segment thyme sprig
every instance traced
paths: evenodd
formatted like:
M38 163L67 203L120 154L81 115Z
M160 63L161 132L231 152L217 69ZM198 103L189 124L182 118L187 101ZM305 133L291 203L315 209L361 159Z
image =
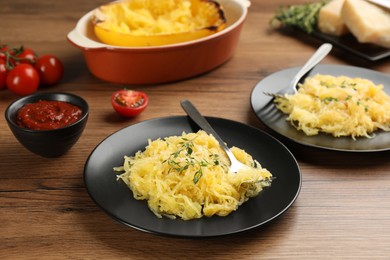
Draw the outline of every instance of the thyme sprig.
M308 3L296 5L292 5L280 7L274 16L270 21L270 24L272 28L291 26L299 28L309 34L313 32L317 28L318 18L319 12L322 7L330 1L328 0L323 0L319 2Z
M182 136L182 141L178 143L181 147L174 152L170 154L168 158L161 163L167 163L170 167L168 173L174 171L180 174L183 173L191 167L197 169L194 174L193 181L196 185L200 179L203 175L203 168L212 165L219 165L220 163L218 159L218 155L214 154L210 155L212 162L210 162L204 159L199 160L193 156L193 152L194 146L193 139L191 140ZM186 157L184 160L179 159L182 154Z

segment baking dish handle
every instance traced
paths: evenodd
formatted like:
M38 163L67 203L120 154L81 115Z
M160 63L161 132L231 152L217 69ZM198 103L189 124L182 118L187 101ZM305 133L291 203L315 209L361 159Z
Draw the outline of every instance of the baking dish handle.
M241 3L247 8L248 8L252 5L251 4L250 0L235 0Z
M80 34L77 30L77 28L74 29L68 33L67 38L70 42L80 48L87 49L91 49L104 48L107 46L106 45L93 41L87 38Z

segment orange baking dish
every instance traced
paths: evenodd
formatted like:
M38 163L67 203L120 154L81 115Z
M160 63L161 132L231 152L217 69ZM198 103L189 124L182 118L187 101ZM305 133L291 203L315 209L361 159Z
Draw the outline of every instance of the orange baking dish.
M88 68L93 75L105 81L121 84L155 84L176 81L196 76L209 71L219 66L228 60L233 55L238 44L242 27L247 16L248 8L251 3L247 0L221 0L219 2L223 8L226 21L226 27L222 30L211 35L198 39L190 41L167 45L146 47L129 47L117 46L105 44L99 41L95 34L91 18L93 11L87 12L78 22L76 26L67 36L68 40L82 51Z

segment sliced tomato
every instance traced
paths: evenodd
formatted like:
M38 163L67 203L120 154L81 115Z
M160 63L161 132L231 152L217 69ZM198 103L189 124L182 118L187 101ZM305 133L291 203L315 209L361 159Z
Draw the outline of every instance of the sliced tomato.
M124 89L125 90L120 90L113 93L111 98L111 102L114 109L117 113L125 117L133 117L139 114L144 111L148 104L149 100L148 96L144 92Z

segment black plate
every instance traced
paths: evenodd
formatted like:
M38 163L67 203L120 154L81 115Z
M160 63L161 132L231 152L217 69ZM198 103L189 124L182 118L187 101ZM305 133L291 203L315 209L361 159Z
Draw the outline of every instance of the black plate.
M252 92L251 97L251 104L254 111L257 116L264 124L281 135L291 140L304 145L325 149L352 152L373 152L390 150L390 133L382 131L375 132L375 138L358 138L355 140L349 137L334 138L333 136L326 134L321 134L314 136L308 136L294 128L286 119L287 116L277 109L269 97L262 92L269 92L274 93L287 86L296 73L298 72L299 68L290 68L272 74L257 83ZM385 93L390 94L390 77L382 73L357 67L338 65L317 65L308 75L309 77L319 73L337 76L343 75L351 77L359 77L372 80L376 84L383 84Z
M356 38L352 34L348 34L341 36L334 36L325 34L320 32L316 30L309 34L300 29L296 27L290 26L279 29L280 32L299 39L302 40L302 36L301 38L298 34L302 34L309 37L318 39L324 42L330 43L342 50L346 51L354 55L367 60L372 61L377 61L385 59L390 57L390 49L373 44L366 43L362 43L358 42Z
M125 128L109 136L96 147L87 160L84 171L84 179L86 187L92 199L109 215L116 220L128 226L142 231L174 236L189 237L206 237L219 236L237 233L255 228L267 223L281 215L291 206L298 196L301 185L301 175L299 167L295 159L285 146L271 136L260 130L237 122L216 118L208 118L210 123L229 146L236 146L244 149L256 159L276 177L272 185L257 196L244 203L238 210L225 217L214 217L185 221L178 219L174 220L166 218L159 219L149 210L146 201L135 200L131 192L123 182L116 180L116 175L113 171L113 167L123 165L123 155L134 155L136 151L143 150L147 144L147 140L174 135L181 135L183 131L190 132L199 130L193 126L189 118L184 116L176 116L149 120Z
M313 31L312 35L326 42L332 43L334 45L353 54L365 59L372 61L376 61L384 59L390 57L390 49L382 47L377 45L365 43L359 43L355 37L351 34L344 35L339 37L327 35L317 31Z

